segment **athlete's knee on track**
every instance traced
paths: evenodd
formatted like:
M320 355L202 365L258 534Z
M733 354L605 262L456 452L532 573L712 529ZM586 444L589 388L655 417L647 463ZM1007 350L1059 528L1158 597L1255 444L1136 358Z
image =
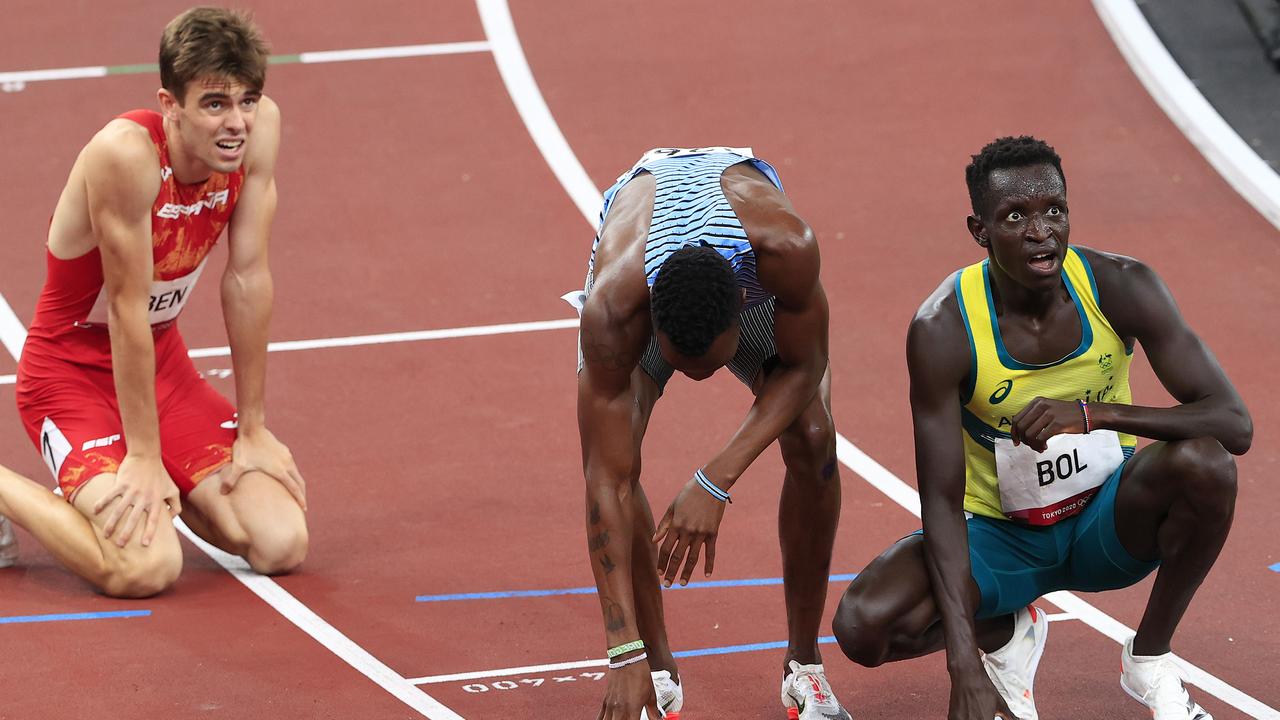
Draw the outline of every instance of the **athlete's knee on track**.
M890 618L876 611L876 604L868 595L868 590L855 581L844 594L833 619L833 633L841 649L850 660L866 667L877 667L885 662L890 644Z
M256 530L250 539L246 560L255 571L267 575L287 574L298 568L305 559L309 548L309 533L304 521L283 521L268 528Z
M128 551L116 554L107 562L103 575L96 583L101 591L106 595L119 598L144 598L159 594L172 585L181 573L183 562L181 550L175 538L174 542L158 542L147 548L135 547Z
M1217 514L1229 515L1234 507L1237 490L1237 473L1234 457L1215 439L1210 436L1168 443L1169 462L1182 478L1184 495L1199 509Z

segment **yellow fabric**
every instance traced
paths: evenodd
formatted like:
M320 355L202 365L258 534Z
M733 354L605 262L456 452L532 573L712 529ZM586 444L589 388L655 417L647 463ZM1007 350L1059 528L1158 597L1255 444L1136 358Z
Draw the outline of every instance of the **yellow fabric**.
M1087 261L1075 248L1069 248L1063 264L1063 278L1082 316L1081 346L1057 362L1032 366L1015 360L1004 350L990 297L988 260L966 267L957 273L956 290L971 345L972 374L961 395L966 472L965 510L977 515L1006 519L1002 510L992 446L996 437L1008 438L1012 418L1037 396L1059 400L1132 404L1129 380L1130 352L1101 312ZM1126 457L1132 454L1137 437L1121 433L1119 439Z

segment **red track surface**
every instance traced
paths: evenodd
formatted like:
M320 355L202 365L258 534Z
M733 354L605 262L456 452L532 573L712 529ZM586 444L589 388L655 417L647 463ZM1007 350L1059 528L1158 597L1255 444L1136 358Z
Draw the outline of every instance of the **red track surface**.
M1263 362L1280 354L1273 315L1280 306L1280 248L1275 231L1233 193L1149 100L1087 5L1055 6L1050 18L1018 2L906 3L854 12L845 4L740 3L732 18L713 6L678 2L614 3L514 0L514 18L535 76L569 143L600 188L652 145L748 144L778 166L793 201L819 234L831 304L836 423L843 434L903 479L913 479L902 340L914 307L947 273L979 256L963 229L967 201L960 173L969 155L998 134L1043 135L1063 153L1070 182L1075 242L1139 256L1159 270L1249 402L1258 431L1252 452L1240 460L1240 500L1233 534L1174 642L1181 655L1273 707L1280 705L1274 678L1279 547L1268 525L1280 511L1277 391ZM312 553L303 571L279 584L405 678L577 660L601 654L598 608L592 595L416 604L417 595L590 585L582 543L581 482L573 407L573 333L560 332L273 354L270 370L272 428L294 449L311 488ZM312 338L560 318L569 312L556 296L581 283L591 233L526 134L488 53L271 69L270 86L286 121L273 252L278 294L274 339ZM400 718L415 714L279 616L196 550L173 591L140 604L106 600L66 575L24 535L21 567L0 572L0 616L149 608L149 618L0 626L0 718L171 717ZM27 322L42 280L44 227L78 147L113 114L152 103L156 78L136 75L34 84L0 98L5 126L0 291ZM146 62L161 27L183 4L141 1L93 16L20 1L0 28L0 70ZM382 0L325 4L300 15L263 7L257 15L278 53L485 39L473 5L460 0L420 6ZM700 387L676 380L658 409L646 447L646 491L660 513L689 472L729 436L749 401L734 381L720 377ZM1078 622L1055 623L1036 689L1045 717L1142 717L1145 713L1116 687L1117 645ZM680 591L666 596L676 650L785 639L780 587ZM940 656L866 671L824 646L835 690L860 718L941 717L946 711L945 675ZM780 651L685 659L688 717L776 717ZM745 476L724 526L717 569L720 579L779 575L774 516L782 463L771 450ZM475 694L456 681L424 688L466 718L593 715L604 685L577 671L530 674L546 682ZM853 572L918 523L848 470L834 571ZM34 478L48 477L10 410L0 412L0 462ZM204 288L182 322L192 347L224 344L215 289ZM1141 615L1147 584L1086 599L1131 627ZM1134 384L1139 403L1168 402L1144 365ZM1196 696L1219 720L1244 716L1200 690ZM0 407L13 408L13 386L0 384ZM230 366L222 358L197 361L203 370Z

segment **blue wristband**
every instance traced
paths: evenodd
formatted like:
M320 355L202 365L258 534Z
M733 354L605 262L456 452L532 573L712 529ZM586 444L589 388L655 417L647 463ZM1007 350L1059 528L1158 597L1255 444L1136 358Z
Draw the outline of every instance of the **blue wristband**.
M725 503L725 502L732 503L729 493L723 490L714 484L707 478L702 469L700 469L695 472L694 478L702 488L720 502Z

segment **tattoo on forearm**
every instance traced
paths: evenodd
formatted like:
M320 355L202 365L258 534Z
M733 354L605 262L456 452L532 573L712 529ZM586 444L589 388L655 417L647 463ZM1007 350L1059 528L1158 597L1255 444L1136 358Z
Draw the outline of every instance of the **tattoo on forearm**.
M602 598L606 630L612 632L616 632L625 628L626 624L625 615L621 606L617 603L606 597Z
M592 362L600 365L606 369L615 371L632 369L638 360L635 355L624 350L619 350L606 342L599 340L594 332L584 329L582 333L582 346L584 357Z
M593 537L589 538L589 551L592 552L605 548L610 542L609 532L606 530Z
M616 569L616 565L611 560L607 554L604 554L601 559L601 565L606 574L610 574Z
M601 518L600 511L600 506L598 501L592 503L592 505L589 511L589 521L591 525L595 525L599 523Z

